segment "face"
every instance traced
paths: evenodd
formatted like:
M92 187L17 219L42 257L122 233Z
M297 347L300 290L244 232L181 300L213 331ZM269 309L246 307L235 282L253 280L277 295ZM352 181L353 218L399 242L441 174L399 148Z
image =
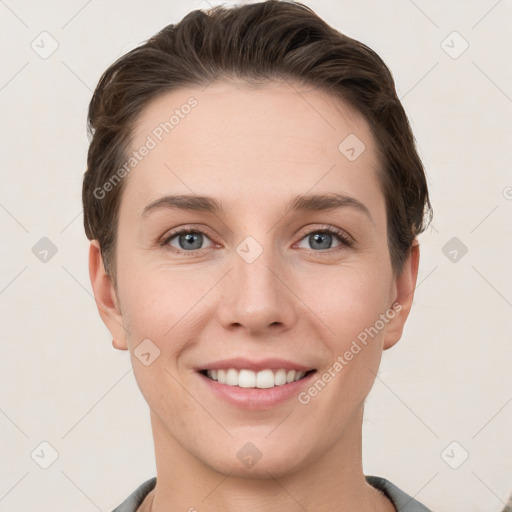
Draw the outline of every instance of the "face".
M90 263L94 291L106 307L100 311L119 348L129 350L137 383L151 410L152 423L160 438L213 470L234 475L282 474L305 466L335 453L343 432L349 432L373 384L382 353L399 339L412 299L417 267L417 252L407 260L402 276L393 275L388 248L385 201L379 183L375 143L365 118L325 93L278 83L258 88L216 82L205 89L191 88L166 93L150 103L138 121L131 149L145 154L130 171L120 205L116 254L117 296L98 265ZM224 384L202 374L199 370L239 368L241 387ZM253 389L255 376L264 387L270 371L293 380L292 368L315 371L294 382ZM242 463L248 455L258 462L252 467ZM99 255L93 243L91 262ZM239 373L230 371L226 378L236 379ZM177 111L170 125L164 124Z

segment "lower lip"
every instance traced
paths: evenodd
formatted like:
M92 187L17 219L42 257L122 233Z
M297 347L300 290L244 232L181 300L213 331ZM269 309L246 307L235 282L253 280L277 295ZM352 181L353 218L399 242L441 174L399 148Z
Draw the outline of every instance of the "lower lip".
M251 410L258 410L267 409L279 405L294 396L297 396L303 388L307 387L317 372L313 372L300 380L270 388L245 388L237 386L232 386L220 383L216 380L211 379L198 372L199 377L206 383L213 392L235 406Z

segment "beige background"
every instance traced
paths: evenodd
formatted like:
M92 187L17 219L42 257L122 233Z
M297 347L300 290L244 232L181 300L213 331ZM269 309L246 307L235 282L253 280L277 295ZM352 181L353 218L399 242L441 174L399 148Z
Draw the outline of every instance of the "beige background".
M423 235L419 282L412 312L402 341L384 354L381 369L367 403L364 431L364 473L384 476L435 511L499 512L512 491L512 264L511 79L512 5L510 1L315 0L306 2L333 26L375 48L392 70L427 170L435 217L432 227ZM207 1L63 1L0 1L2 60L0 69L1 149L0 223L1 227L0 278L1 351L0 364L0 511L14 512L32 510L111 511L143 481L156 474L148 410L133 378L128 353L114 350L91 295L87 263L88 244L82 228L81 177L85 167L87 144L85 127L87 106L99 76L118 56L193 9L208 7ZM442 249L453 236L469 250L452 262ZM58 251L44 262L35 255L46 236ZM52 446L59 456L46 470L40 466L51 462Z

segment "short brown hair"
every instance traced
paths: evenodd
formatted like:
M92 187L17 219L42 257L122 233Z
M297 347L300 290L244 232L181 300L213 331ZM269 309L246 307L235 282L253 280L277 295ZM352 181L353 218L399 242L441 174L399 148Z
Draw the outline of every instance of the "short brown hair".
M99 240L106 271L115 279L115 251L119 204L126 180L122 180L103 197L98 197L97 191L115 175L125 161L136 119L151 100L162 93L188 86L206 85L217 79L232 78L246 82L264 84L277 79L291 79L298 83L319 88L347 102L366 118L374 135L381 169L379 176L385 198L390 256L394 272L399 274L415 237L426 228L426 216L432 213L423 165L416 150L414 137L405 112L397 96L392 75L383 61L372 49L332 28L307 6L293 1L268 0L263 2L231 8L215 7L207 11L197 10L191 12L178 23L168 25L144 43L118 59L102 74L89 105L88 127L91 137L82 192L85 231L88 238Z

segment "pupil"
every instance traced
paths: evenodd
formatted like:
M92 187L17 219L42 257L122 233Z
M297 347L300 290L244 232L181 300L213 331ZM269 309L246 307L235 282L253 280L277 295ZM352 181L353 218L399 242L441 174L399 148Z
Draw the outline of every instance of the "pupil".
M185 237L186 243L185 245L189 248L191 248L195 249L200 248L201 244L200 234L188 233L184 235L182 235L182 238ZM194 244L194 242L196 242L196 246L192 247ZM199 244L197 244L197 240L199 240Z
M315 243L319 241L321 246L320 248L324 249L329 248L329 242L328 244L329 238L332 236L328 233L319 233L312 235L312 238ZM313 246L313 242L310 241L310 242ZM324 243L322 245L322 241L323 239ZM327 243L325 242L327 239Z

